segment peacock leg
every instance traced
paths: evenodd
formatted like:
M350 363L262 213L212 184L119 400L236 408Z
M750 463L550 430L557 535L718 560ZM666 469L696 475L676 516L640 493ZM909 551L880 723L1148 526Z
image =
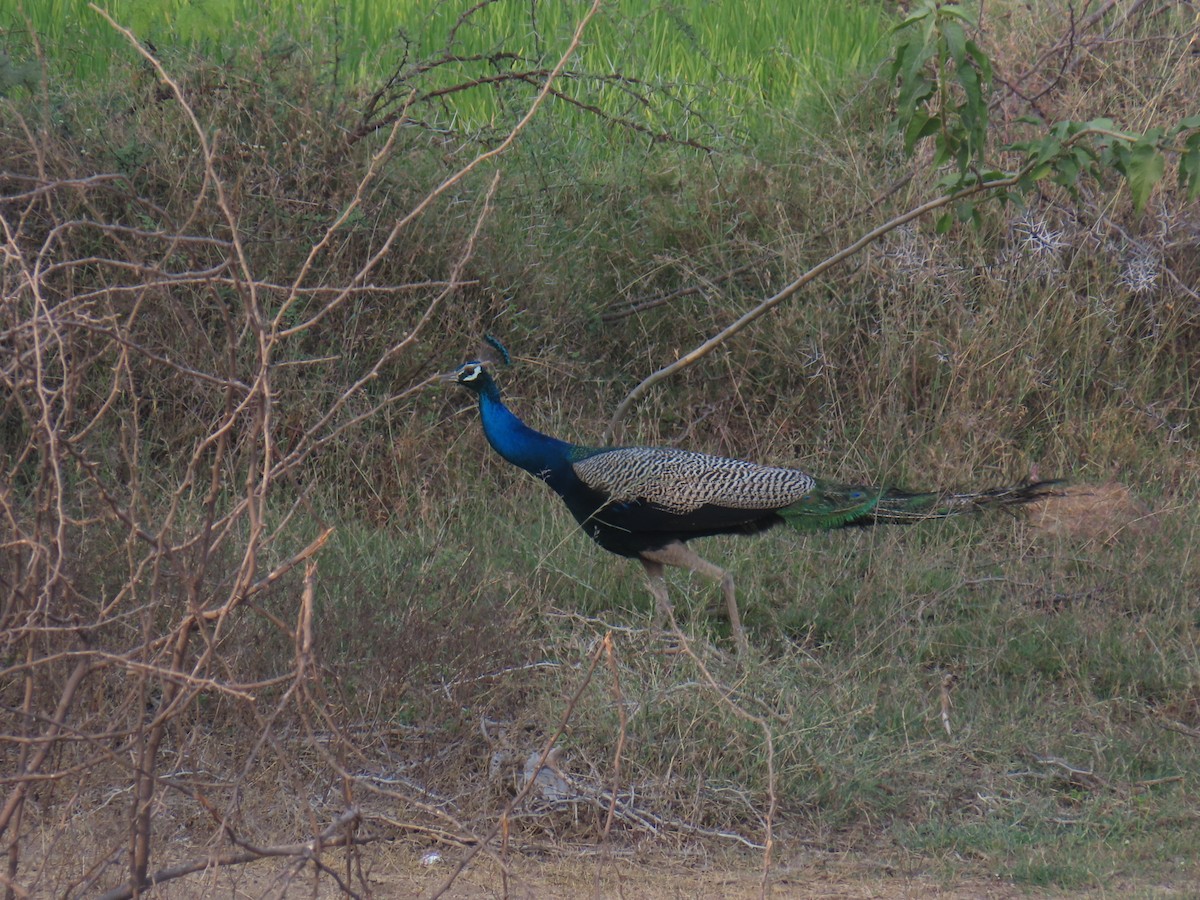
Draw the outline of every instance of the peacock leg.
M662 575L662 566L667 565L689 569L720 583L727 604L731 627L738 655L744 658L748 653L748 643L741 624L735 597L733 575L701 557L681 542L676 542L657 550L641 552L640 557L650 578L652 592L660 604L666 604L668 608L665 580ZM652 565L657 565L657 569L651 569Z
M672 607L669 600L664 574L664 568L663 563L643 557L639 557L647 574L649 588L655 599L655 611L652 626L656 629L662 628L666 623L670 622Z

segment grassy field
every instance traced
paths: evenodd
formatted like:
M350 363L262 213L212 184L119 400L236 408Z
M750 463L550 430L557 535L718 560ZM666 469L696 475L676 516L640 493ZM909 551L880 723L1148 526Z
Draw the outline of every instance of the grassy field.
M259 3L236 0L116 1L103 8L173 65L200 57L214 64L233 64L245 53L299 61L350 91L370 91L395 72L405 82L420 70L420 91L446 95L430 113L429 126L471 132L494 124L513 103L512 90L496 90L495 79L541 69L570 36L588 3L496 1L475 5L391 0L384 2ZM761 127L770 110L822 107L825 93L846 76L882 59L886 13L876 3L841 5L822 2L719 4L700 2L670 3L623 0L604 4L561 86L565 96L616 117L634 117L654 134L674 133L710 142L717 133ZM116 74L113 67L136 60L127 41L82 0L0 1L0 23L16 56L27 55L29 26L36 32L56 77L89 80ZM597 119L564 103L557 117L563 129L591 128Z
M177 8L190 39L175 47L127 8L180 90L91 30L103 66L45 27L49 78L0 97L4 229L0 512L15 538L0 538L0 745L3 801L23 814L0 822L12 882L35 894L96 895L150 860L149 871L226 853L224 872L252 896L405 884L420 892L469 856L468 879L500 892L528 880L551 889L578 859L609 890L613 858L680 870L662 893L709 867L752 896L763 868L779 893L833 879L848 893L1193 895L1200 884L1200 640L1196 428L1200 220L1166 180L1139 217L1119 181L988 208L982 229L937 234L930 221L895 231L637 405L625 441L669 444L913 488L1002 485L1031 477L1071 479L1068 495L1033 512L867 531L707 540L696 549L733 572L753 653L738 664L713 584L671 573L679 630L655 631L640 567L593 547L550 491L491 453L467 395L431 378L475 354L483 332L501 335L516 359L497 375L513 408L534 427L583 444L597 441L613 408L641 377L688 350L829 253L935 191L927 160L906 158L889 126L891 88L862 71L886 18L868 8L823 55L771 37L819 34L709 4L607 7L572 67L629 76L654 102L612 106L614 83L568 82L596 111L549 103L503 155L456 175L518 122L541 82L509 81L452 104L434 95L478 72L446 65L386 87L387 49L312 42L314 30L402 7L335 5L302 23L277 22L297 50L279 53L276 31L229 36L245 13L231 3ZM1072 43L1054 9L990 6L979 38L998 66L994 120L1017 133L1020 115L1085 119L1104 113L1135 130L1196 112L1195 24L1183 7L1078 22ZM495 3L461 30L459 53L515 52L532 67L553 66L570 35L559 6ZM445 3L422 27L413 60L436 58L459 8ZM554 773L531 783L524 771L552 742ZM427 98L402 128L388 118L412 91ZM154 890L184 897L209 869ZM321 834L323 870L294 847ZM286 868L241 863L272 846ZM13 64L30 58L10 32Z

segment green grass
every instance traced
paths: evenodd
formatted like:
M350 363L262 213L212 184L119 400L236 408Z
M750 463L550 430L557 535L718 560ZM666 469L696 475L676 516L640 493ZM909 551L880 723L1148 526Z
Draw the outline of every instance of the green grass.
M708 2L665 3L625 0L603 6L560 88L569 98L601 109L606 116L637 121L651 135L666 134L711 143L715 131L744 135L771 111L825 103L823 96L848 74L879 62L887 18L881 5L831 3L819 0L780 4L760 0L735 6ZM497 1L465 15L475 4L408 0L263 4L246 0L174 0L170 2L116 1L105 5L116 20L155 47L170 67L195 54L218 66L234 63L247 49L281 60L294 56L353 90L371 91L396 70L412 78L413 69L451 54L412 84L420 93L448 91L444 99L421 114L429 124L471 134L511 118L515 84L504 90L459 87L509 72L550 66L565 47L588 3ZM28 22L55 69L54 76L86 81L105 77L119 60L137 60L127 42L82 0L0 0L0 21L15 56L28 55ZM595 118L564 105L558 115L576 127Z

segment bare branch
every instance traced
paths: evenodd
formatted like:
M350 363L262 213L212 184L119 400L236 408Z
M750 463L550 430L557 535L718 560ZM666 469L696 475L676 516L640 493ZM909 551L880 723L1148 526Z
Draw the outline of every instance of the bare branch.
M878 226L827 258L745 313L728 326L672 363L652 373L635 386L618 405L602 436L603 443L608 444L620 439L622 424L632 405L657 384L696 363L762 316L793 296L802 288L829 270L850 258L881 237L907 223L934 211L972 196L1013 186L1026 174L1027 168L1013 175L981 183L965 190L936 198L918 206Z
M137 893L193 873L224 867L240 865L270 858L295 858L316 863L320 850L345 846L349 843L370 843L374 838L348 837L339 833L362 818L358 809L349 809L340 815L318 835L309 841L281 845L257 846L244 842L230 834L231 841L244 849L239 852L231 851L205 857L159 870L148 877L138 888ZM127 885L99 894L99 900L128 900L135 895L135 889Z

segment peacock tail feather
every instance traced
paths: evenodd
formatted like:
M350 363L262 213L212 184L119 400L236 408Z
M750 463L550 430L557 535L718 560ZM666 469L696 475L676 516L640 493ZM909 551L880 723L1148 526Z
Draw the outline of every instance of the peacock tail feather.
M910 492L892 488L882 489L817 480L815 489L795 503L778 510L780 516L792 527L808 531L824 530L854 525L909 524L934 519L945 518L990 507L1014 506L1031 502L1054 494L1057 481L1044 481L1016 486L972 492Z

